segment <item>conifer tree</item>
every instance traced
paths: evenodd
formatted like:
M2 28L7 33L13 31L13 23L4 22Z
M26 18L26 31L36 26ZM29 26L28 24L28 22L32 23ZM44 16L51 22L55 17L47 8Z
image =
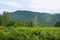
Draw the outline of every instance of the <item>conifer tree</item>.
M10 20L9 13L10 12L4 11L2 17L2 25L4 26L8 26L6 25L10 22L7 22Z

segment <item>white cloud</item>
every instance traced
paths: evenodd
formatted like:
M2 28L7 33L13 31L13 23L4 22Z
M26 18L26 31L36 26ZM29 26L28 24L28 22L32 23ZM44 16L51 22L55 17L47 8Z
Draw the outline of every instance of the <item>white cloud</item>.
M0 4L3 4L8 5L14 7L22 7L24 4L16 2L12 2L8 1L9 2L0 2Z
M47 9L52 10L60 9L60 0L31 0L29 6L30 8L37 9L37 10L41 8L43 9Z
M35 11L39 11L40 13L40 11L45 12L60 12L55 10L60 10L60 0L6 0L8 1L3 1L1 2L0 0L0 4L4 4L10 6L14 8L16 8L20 9L18 8L22 9L26 10L26 9ZM7 7L7 9L8 9L8 8ZM14 10L14 9L13 8L13 10Z

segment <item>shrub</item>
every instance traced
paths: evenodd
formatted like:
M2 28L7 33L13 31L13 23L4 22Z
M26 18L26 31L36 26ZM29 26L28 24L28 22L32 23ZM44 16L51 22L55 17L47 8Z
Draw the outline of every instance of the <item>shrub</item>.
M56 22L54 25L55 27L59 27L60 25L60 21Z
M0 28L0 40L60 40L60 28L51 28L45 27L39 28L35 28L23 27L16 27L18 28L10 27L4 27L6 28L2 27L4 28Z

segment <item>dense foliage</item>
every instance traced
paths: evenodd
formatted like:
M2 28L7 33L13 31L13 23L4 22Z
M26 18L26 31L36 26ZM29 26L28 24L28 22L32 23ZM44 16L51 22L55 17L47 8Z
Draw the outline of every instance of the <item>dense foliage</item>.
M41 28L43 27L40 28L36 27L38 28L25 27L15 27L17 28L13 27L0 27L0 40L60 40L60 28L51 27L53 28L49 27L45 27Z
M60 25L60 21L56 22L54 25L55 27L59 27Z

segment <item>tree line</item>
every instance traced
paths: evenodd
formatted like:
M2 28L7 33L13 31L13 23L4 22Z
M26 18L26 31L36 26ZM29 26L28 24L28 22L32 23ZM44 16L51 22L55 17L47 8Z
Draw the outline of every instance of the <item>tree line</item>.
M32 21L25 23L27 22L19 22L15 20L12 20L9 14L10 13L6 11L5 10L1 16L0 14L0 26L7 26L5 27L12 26L28 26L33 27L33 22Z

